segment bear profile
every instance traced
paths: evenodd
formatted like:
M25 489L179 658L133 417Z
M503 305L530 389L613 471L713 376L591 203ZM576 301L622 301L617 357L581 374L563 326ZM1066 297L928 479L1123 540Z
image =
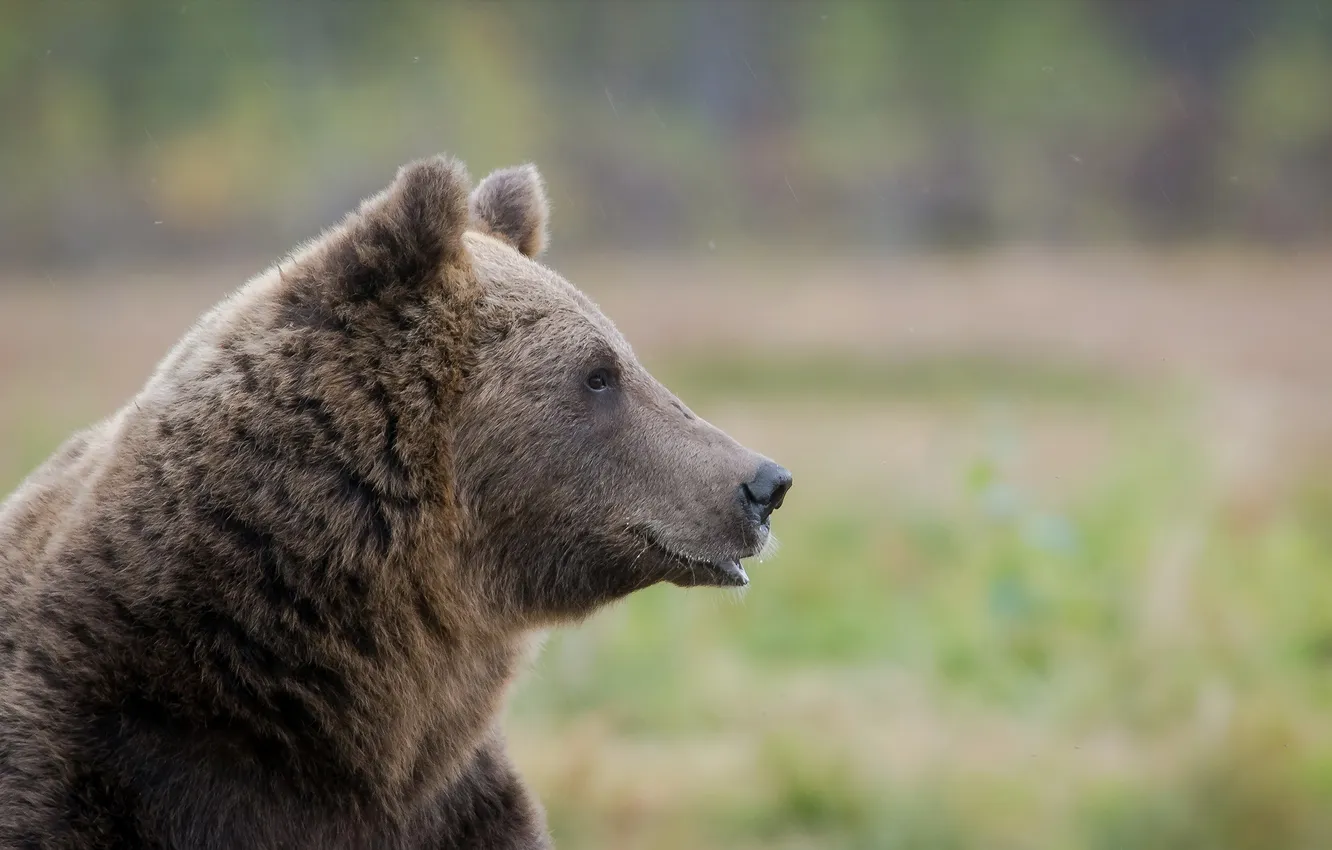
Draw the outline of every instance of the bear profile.
M749 581L740 563L767 544L770 518L792 482L789 473L696 416L641 367L626 341L588 298L537 260L547 241L548 208L541 179L531 165L495 172L473 189L461 164L438 156L402 167L391 186L283 262L250 281L199 319L123 409L68 441L0 506L0 849L90 850L212 848L538 848L550 846L544 815L507 758L498 716L532 636L650 585L735 586Z

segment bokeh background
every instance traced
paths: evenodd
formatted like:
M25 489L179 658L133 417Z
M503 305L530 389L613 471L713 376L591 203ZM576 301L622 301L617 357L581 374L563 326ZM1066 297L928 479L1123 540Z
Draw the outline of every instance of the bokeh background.
M557 839L566 848L1332 848L1332 5L1322 0L884 0L877 2L203 2L51 1L0 5L0 489L8 491L71 431L121 405L198 312L384 185L400 162L443 149L466 159L475 175L526 159L541 165L555 205L550 263L603 304L652 369L701 414L792 468L797 484L776 522L781 554L755 567L745 596L657 587L554 637L513 698L508 721L518 761L545 801Z

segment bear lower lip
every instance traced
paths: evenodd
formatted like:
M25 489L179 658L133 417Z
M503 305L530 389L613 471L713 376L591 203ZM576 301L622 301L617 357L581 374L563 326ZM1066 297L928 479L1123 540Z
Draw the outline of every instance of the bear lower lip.
M749 579L738 559L730 559L711 563L708 565L723 578L728 586L742 587L748 585Z
M727 558L711 561L680 558L680 562L687 566L691 575L691 584L699 586L732 587L743 587L748 585L750 581L738 558Z
M675 556L675 560L687 570L687 577L673 578L673 583L689 587L709 586L716 587L746 587L749 583L749 577L741 565L739 559L731 558L708 561Z
M742 566L738 557L726 557L714 560L707 560L692 558L674 551L658 542L654 537L646 534L642 538L655 550L680 567L685 574L668 579L673 583L685 586L743 587L748 585L750 580Z

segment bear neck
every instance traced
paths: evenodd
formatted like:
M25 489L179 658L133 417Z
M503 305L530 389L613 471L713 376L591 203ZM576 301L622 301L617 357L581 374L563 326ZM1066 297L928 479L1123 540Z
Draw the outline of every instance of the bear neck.
M201 323L113 425L120 458L101 483L124 496L97 518L96 548L108 553L95 577L115 615L132 621L133 643L108 665L141 703L144 735L160 716L171 715L170 729L228 737L236 759L295 786L329 788L329 777L344 777L342 787L379 806L397 807L447 781L490 731L527 640L519 629L496 627L480 600L459 581L459 545L464 526L450 475L450 438L460 356L428 342L450 338L448 307L423 298L366 307L358 317L309 305L297 315L277 299L247 291Z

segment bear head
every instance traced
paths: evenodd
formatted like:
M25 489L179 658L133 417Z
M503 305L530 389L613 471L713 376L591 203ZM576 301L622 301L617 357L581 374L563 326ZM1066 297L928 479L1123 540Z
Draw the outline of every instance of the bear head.
M460 496L476 523L472 557L520 608L574 616L598 603L664 580L681 585L742 586L749 581L739 561L759 553L771 541L769 515L781 504L792 478L784 468L746 448L695 414L643 367L626 340L588 297L535 259L545 247L548 208L540 176L532 166L496 171L480 183L470 196L471 220L478 230L464 239L488 332L476 349L475 368L460 402L461 424L454 460Z
M684 586L742 586L749 582L740 560L760 553L771 540L769 523L791 483L790 473L694 414L640 364L628 342L589 298L537 259L547 243L548 202L540 175L532 165L495 171L472 189L463 165L438 156L402 167L390 188L370 199L281 274L286 328L333 334L339 366L324 383L354 382L345 369L378 373L391 400L386 438L370 423L364 431L393 445L381 460L367 448L361 466L379 494L415 491L448 515L447 523L417 523L414 555L443 569L440 603L473 605L487 622L536 627L585 615L605 603L661 581Z

